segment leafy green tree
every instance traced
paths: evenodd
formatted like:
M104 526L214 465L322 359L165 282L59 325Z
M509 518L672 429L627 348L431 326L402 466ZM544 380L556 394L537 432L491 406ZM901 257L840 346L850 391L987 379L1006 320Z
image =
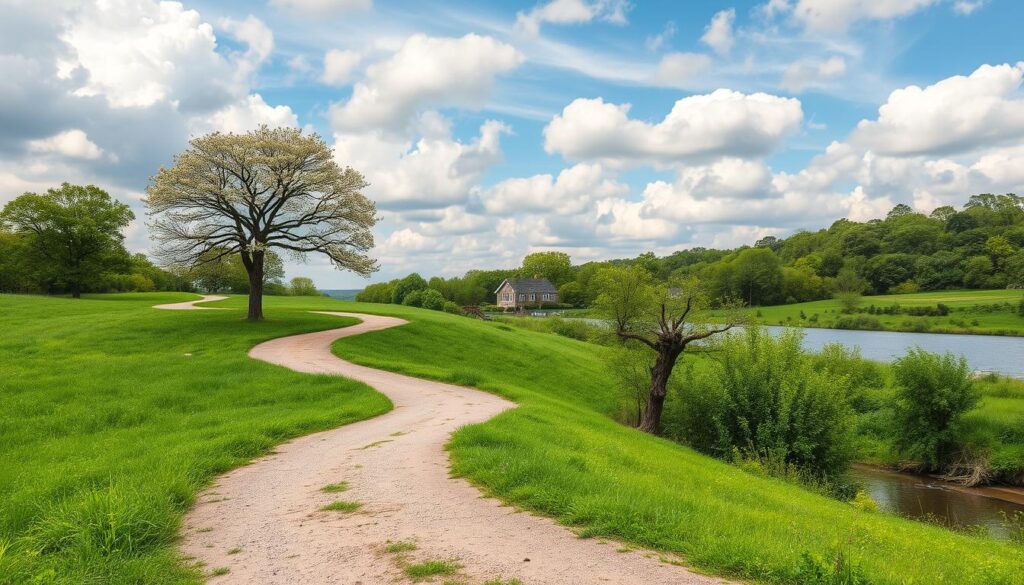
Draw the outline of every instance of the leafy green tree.
M356 294L355 300L360 302L379 303L392 303L393 299L395 285L394 281L386 283L378 283L369 285Z
M1008 286L1015 288L1024 288L1024 250L1018 250L1015 254L1006 259L1005 270L1008 282Z
M576 307L583 307L584 297L583 290L580 284L575 281L570 281L561 286L558 293L560 302L566 304Z
M992 260L994 267L998 270L1002 269L1006 261L1015 251L1014 247L1006 237L1002 236L992 236L987 239L985 245L985 252Z
M427 282L417 273L412 273L396 282L393 289L391 302L395 304L405 304L405 297L413 292L422 290L428 288Z
M320 293L316 287L312 279L305 277L295 277L290 280L288 291L289 294L295 296L320 296Z
M25 236L0 229L0 293L39 292L41 285L37 267L30 262L30 251L28 242Z
M373 246L372 228L377 221L375 205L361 193L368 184L358 171L338 166L328 145L317 134L305 135L299 129L262 127L244 134L209 134L192 140L188 149L176 156L173 167L160 169L149 185L146 200L152 219L150 229L164 259L190 266L217 259L217 254L239 255L249 278L249 320L263 319L262 303L266 254L271 249L285 250L300 256L310 253L325 254L336 267L367 276L378 269L375 261L366 254Z
M986 288L989 284L994 272L994 266L991 259L987 256L976 256L968 259L964 264L964 277L963 284L968 288Z
M962 261L961 257L955 252L945 250L941 250L929 256L921 256L915 262L915 278L923 290L938 290L959 287L963 280L963 272L960 268Z
M737 297L742 299L750 306L768 304L779 301L780 293L783 287L783 277L781 261L769 248L751 248L741 251L735 259L731 262L733 270L731 277L733 285L732 289Z
M913 278L914 274L915 257L908 254L881 254L868 260L864 269L864 275L875 290L882 295L892 287Z
M518 272L519 276L525 278L542 277L548 279L556 288L573 279L573 270L569 255L561 252L538 252L527 255L524 259L522 266Z
M895 409L896 446L907 456L922 462L930 470L937 470L951 456L956 444L956 426L963 414L973 408L979 400L966 360L948 353L941 356L916 348L894 362L891 369L897 386Z
M129 257L123 246L123 229L135 218L128 206L113 199L103 190L93 185L81 186L65 183L42 194L26 193L9 202L0 213L0 227L9 226L25 239L32 258L47 280L70 292L74 298L80 298L82 291L101 282L103 272L110 270L114 263L127 264Z

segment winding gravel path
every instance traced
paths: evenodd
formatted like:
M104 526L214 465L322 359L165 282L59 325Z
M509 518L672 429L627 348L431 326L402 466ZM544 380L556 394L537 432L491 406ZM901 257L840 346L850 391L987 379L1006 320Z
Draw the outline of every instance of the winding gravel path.
M519 578L524 585L661 584L721 583L719 579L697 575L644 551L617 552L619 544L580 537L549 519L522 512L485 497L465 480L449 478L449 463L444 447L452 432L461 426L485 421L516 404L493 395L468 388L419 379L352 364L330 353L334 340L406 324L398 318L327 311L323 314L357 317L363 322L349 327L276 339L255 346L249 356L301 372L342 376L366 383L391 398L395 409L378 417L296 439L278 447L274 453L219 477L186 516L182 552L204 562L207 572L226 567L230 572L211 578L211 583L284 584L349 584L408 583L401 565L429 560L452 560L464 566L458 575L444 579L475 585L497 578ZM339 499L363 504L356 512L321 511L321 507ZM383 550L388 541L415 541L417 549L399 556ZM347 481L348 491L332 494L321 492L321 486Z
M198 306L197 303L218 301L227 299L229 297L218 295L201 295L201 299L191 301L167 304L156 305L152 308L168 310L214 310L223 309L223 307L206 307Z

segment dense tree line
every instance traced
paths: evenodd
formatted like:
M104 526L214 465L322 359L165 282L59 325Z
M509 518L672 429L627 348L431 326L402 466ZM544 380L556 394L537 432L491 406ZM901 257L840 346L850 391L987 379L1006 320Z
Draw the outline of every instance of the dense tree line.
M943 205L928 214L914 212L908 205L896 205L884 219L857 222L842 218L823 230L799 232L787 238L766 237L749 246L726 250L697 247L659 257L649 251L635 258L572 265L568 255L558 252L542 252L528 255L519 269L471 271L461 277L418 279L416 286L438 290L446 299L461 305L494 303L494 291L503 278L544 276L559 288L561 304L589 308L599 293L594 279L603 268L626 265L640 266L661 282L696 277L706 286L713 305L731 298L752 306L812 301L840 295L880 294L952 289L1024 288L1024 196L982 194L971 197L961 209ZM373 302L399 302L408 284L399 286L404 279L368 286L360 299Z

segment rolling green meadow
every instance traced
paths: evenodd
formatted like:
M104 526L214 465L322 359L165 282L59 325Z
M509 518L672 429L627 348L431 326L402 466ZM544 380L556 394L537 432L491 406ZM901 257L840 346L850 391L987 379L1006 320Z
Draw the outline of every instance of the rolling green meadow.
M1019 305L1024 297L1024 290L999 289L991 290L940 291L907 294L866 296L862 298L859 309L865 309L872 305L882 308L898 304L901 308L922 307L935 307L940 303L950 308L948 316L927 316L872 314L864 316L877 322L863 322L856 328L898 331L1024 336L1024 316L1019 314ZM766 325L777 325L834 328L840 318L851 316L842 314L842 306L839 300L830 299L800 303L759 307L744 310L754 321Z
M550 515L588 537L610 537L661 551L702 571L761 583L839 582L826 577L838 563L860 583L1024 583L1024 547L867 511L775 479L763 477L618 424L612 418L625 402L602 362L607 348L546 333L398 305L366 304L311 297L267 297L265 322L245 322L244 295L209 305L231 310L182 312L152 310L150 305L192 299L188 294L95 295L84 299L0 296L3 323L0 434L5 464L0 471L0 583L189 583L201 580L203 569L192 566L174 550L179 521L201 487L218 474L249 461L291 437L377 415L391 408L386 398L363 385L333 377L300 374L249 359L245 352L258 342L275 337L342 326L352 320L306 312L310 310L338 310L393 315L411 320L410 325L337 341L335 354L365 365L475 387L511 398L521 407L457 432L449 446L454 473L468 478L487 493L534 512Z
M275 319L257 323L243 321L244 311L162 311L149 308L154 304L195 299L194 295L165 293L98 296L80 299L0 295L0 314L4 332L0 339L0 450L0 583L199 583L201 574L176 554L174 546L180 519L200 487L216 475L243 464L289 438L374 416L390 409L389 400L362 384L333 377L304 375L247 358L248 348L265 339L350 324L354 321L275 306Z

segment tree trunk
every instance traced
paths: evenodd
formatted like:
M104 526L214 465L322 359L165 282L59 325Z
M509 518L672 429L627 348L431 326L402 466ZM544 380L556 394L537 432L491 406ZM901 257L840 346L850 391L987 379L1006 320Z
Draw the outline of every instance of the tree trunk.
M676 361L681 351L669 346L660 345L657 349L658 353L655 363L651 368L651 382L649 394L638 429L647 433L656 434L660 431L663 407L667 392L667 385Z
M243 253L243 263L247 269L250 289L249 294L248 313L247 318L252 321L264 319L262 307L264 278L264 252L260 251L249 253L250 258L248 262L244 261L246 254Z
M72 298L79 299L81 298L81 288L80 284L76 280L76 282L71 283L71 292Z

